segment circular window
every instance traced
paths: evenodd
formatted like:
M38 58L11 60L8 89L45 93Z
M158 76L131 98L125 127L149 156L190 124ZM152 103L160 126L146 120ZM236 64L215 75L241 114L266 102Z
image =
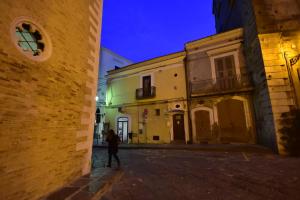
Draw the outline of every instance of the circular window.
M177 108L180 108L180 105L178 104L177 103L175 107Z
M50 57L51 49L51 44L49 38L45 32L43 28L36 23L29 19L28 19L22 17L15 20L13 24L11 29L11 33L13 40L14 43L18 50L22 53L27 57L36 61L43 61Z

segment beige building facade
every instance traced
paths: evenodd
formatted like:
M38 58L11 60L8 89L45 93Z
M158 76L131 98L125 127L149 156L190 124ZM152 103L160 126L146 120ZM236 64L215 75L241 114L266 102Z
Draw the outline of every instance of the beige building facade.
M253 121L252 94L253 87L247 71L243 53L243 29L237 29L232 31L226 32L188 43L185 45L187 54L186 65L188 81L188 88L190 116L192 127L192 133L193 143L256 143L255 128Z
M253 79L254 87L253 99L254 103L258 143L266 146L281 154L287 153L282 144L283 143L281 130L285 124L280 123L285 115L293 110L299 109L299 96L300 91L299 82L300 32L300 0L242 0L238 1L214 0L214 13L216 20L216 26L217 32L227 31L237 27L244 27L244 49L248 71Z
M2 0L0 4L0 60L1 64L0 77L0 199L6 200L39 199L65 185L90 172L96 94L100 41L102 10L102 0L80 0L75 2L71 0L61 1L15 0Z
M186 43L184 52L176 53L108 72L108 80L106 116L107 122L119 135L124 143L174 143L178 142L187 143L256 143L256 137L252 99L253 85L247 70L243 52L243 28Z
M107 104L106 111L106 122L120 137L123 143L136 143L161 144L175 142L186 143L190 140L189 136L188 113L186 98L186 85L184 61L185 57L185 52L179 52L140 63L135 64L122 68L108 72L107 81L107 91L106 100Z

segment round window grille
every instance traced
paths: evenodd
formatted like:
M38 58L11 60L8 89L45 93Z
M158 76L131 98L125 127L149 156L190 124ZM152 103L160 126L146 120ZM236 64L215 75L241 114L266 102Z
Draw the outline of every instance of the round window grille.
M15 44L15 45L19 51L29 58L38 61L43 61L47 59L50 55L51 51L51 44L49 38L45 32L43 28L36 23L31 20L23 18L18 18L13 24L11 32L13 40Z

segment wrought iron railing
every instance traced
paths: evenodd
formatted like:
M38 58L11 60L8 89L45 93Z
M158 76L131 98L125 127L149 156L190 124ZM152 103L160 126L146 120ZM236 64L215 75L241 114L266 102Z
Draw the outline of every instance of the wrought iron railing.
M250 81L250 77L247 75L241 75L237 76L234 76L221 78L211 79L196 81L191 81L190 84L190 89L192 94L196 94L210 92L222 92L238 90L245 88L248 88L252 86L252 82Z
M152 87L148 89L150 90L145 90L145 88L140 88L136 89L136 99L143 99L152 98L156 96L156 87L154 86L150 86Z

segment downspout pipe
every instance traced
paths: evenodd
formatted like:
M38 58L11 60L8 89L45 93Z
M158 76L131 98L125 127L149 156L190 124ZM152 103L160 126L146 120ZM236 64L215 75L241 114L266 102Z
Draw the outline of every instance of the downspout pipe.
M184 60L184 67L186 83L186 91L187 103L188 119L189 139L188 144L193 144L193 138L192 127L191 112L191 108L190 110L191 104L191 95L189 77L188 58L188 51L185 47L186 56Z

